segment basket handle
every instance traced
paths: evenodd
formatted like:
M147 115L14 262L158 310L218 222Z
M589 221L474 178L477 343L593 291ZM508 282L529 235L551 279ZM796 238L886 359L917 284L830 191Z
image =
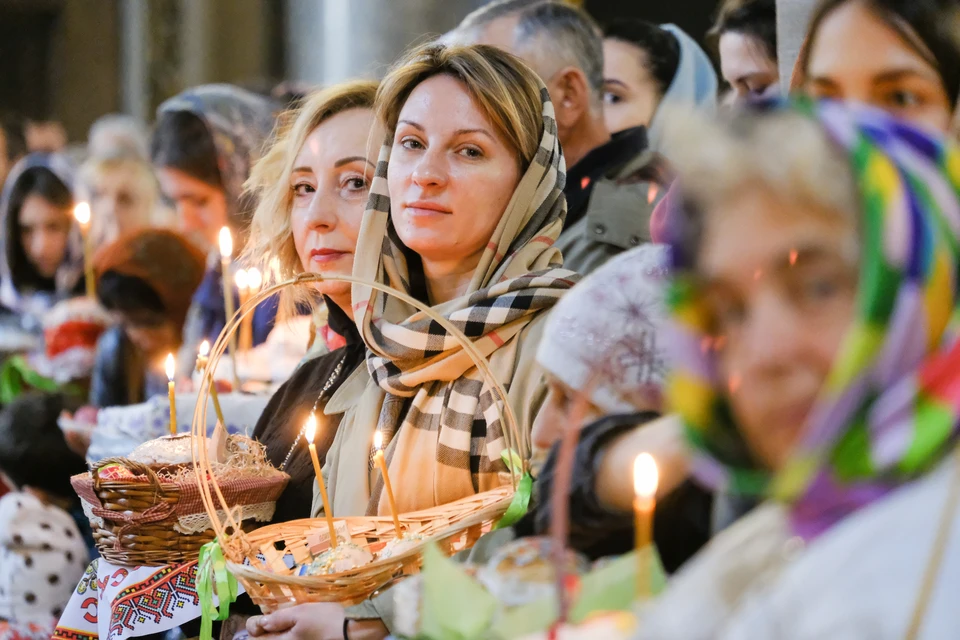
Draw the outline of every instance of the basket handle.
M100 475L100 470L104 467L113 464L117 464L126 468L131 471L136 475L145 476L150 485L158 492L162 491L160 480L155 471L147 465L130 459L119 457L110 457L102 460L96 463L96 467L90 471L93 481L94 491L99 493L103 479Z
M207 370L213 372L226 349L231 336L238 330L244 318L252 313L261 302L287 287L327 281L359 284L392 296L412 306L435 321L459 341L465 352L499 398L498 408L504 425L503 432L507 448L516 450L525 464L531 459L524 434L520 433L516 416L508 400L506 391L491 370L485 356L477 349L473 342L448 320L420 301L403 292L384 284L353 276L340 275L326 276L316 273L302 273L293 278L265 288L245 303L229 320L212 348ZM229 525L237 535L243 536L239 523L235 522L210 465L206 445L206 415L209 391L213 378L212 374L206 377L200 389L191 430L193 438L205 444L192 447L193 462L196 469L209 477L210 483L199 483L201 500L210 517L214 529L224 548L228 548L225 527L217 513L225 512ZM512 466L508 469L515 490L520 479ZM223 508L217 510L214 494Z

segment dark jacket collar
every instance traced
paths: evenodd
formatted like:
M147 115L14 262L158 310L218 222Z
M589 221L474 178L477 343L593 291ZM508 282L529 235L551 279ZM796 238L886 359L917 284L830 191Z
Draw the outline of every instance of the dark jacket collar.
M339 306L328 297L324 296L328 312L328 324L331 329L345 339L347 344L351 344L362 343L362 339L355 323Z
M641 126L629 129L613 134L609 142L590 151L578 163L568 170L567 180L563 190L567 201L567 214L563 229L568 229L577 223L586 212L594 182L617 172L623 166L638 156L648 145L646 128Z

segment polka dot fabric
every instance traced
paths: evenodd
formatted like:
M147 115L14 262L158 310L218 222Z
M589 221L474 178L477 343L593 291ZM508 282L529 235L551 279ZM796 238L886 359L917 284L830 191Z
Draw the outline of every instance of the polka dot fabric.
M89 558L81 534L70 515L58 507L45 504L31 494L16 492L0 497L0 619L22 623L47 624L58 619L72 594L73 588L82 576Z

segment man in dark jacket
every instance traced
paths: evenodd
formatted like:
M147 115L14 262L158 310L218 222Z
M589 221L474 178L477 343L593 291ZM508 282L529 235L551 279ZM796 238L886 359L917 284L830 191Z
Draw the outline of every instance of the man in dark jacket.
M569 5L553 1L503 0L490 4L466 17L457 29L443 38L446 42L462 44L489 44L511 52L524 60L543 80L549 90L556 113L558 132L568 169L567 181L564 189L568 209L563 231L557 243L564 256L564 266L584 274L591 272L610 258L625 250L650 240L649 218L664 179L660 157L648 149L646 130L640 126L611 135L605 125L602 106L603 92L603 49L600 29L587 14Z

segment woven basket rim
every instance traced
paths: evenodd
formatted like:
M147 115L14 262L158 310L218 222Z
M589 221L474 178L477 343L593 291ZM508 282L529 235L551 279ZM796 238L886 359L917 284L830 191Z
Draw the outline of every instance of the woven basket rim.
M208 398L213 380L212 372L225 352L231 338L238 330L244 318L252 313L261 302L288 287L299 286L322 281L339 281L367 287L385 293L410 304L442 326L458 340L471 360L497 395L498 400L496 404L502 421L506 447L514 449L525 465L529 462L530 454L528 444L520 430L506 390L489 368L487 360L470 340L448 320L429 307L405 293L383 284L349 276L336 275L327 277L314 273L302 273L296 277L263 289L238 309L228 321L213 347L208 360L203 383L200 389L190 433L199 446L191 447L195 469L206 471L210 468L206 445L207 436L206 421ZM245 538L244 532L231 521L228 501L221 490L215 477L211 482L199 484L202 501L213 522L221 546L227 549L231 537ZM513 491L518 486L522 472L508 465ZM218 510L218 503L228 515L228 523L221 523L214 515ZM234 532L232 536L227 533L225 525L233 526Z
M371 577L382 574L390 566L394 572L412 559L421 555L425 546L431 542L438 542L454 536L478 524L498 518L506 511L514 494L512 487L500 487L441 506L401 515L401 521L416 522L432 519L444 519L442 512L459 503L478 500L478 496L502 494L501 498L487 504L425 538L422 544L390 558L375 561L349 571L319 576L303 576L277 573L249 564L244 564L233 559L228 550L227 565L236 576L264 584L277 584L305 588L327 588L340 582L351 582L362 577ZM248 535L257 538L270 535L274 531L286 528L302 529L292 535L301 536L308 530L321 529L325 526L325 518L309 518L268 525L257 529ZM378 516L372 517L358 516L356 517L334 518L334 522L364 522L379 521L392 524L392 517ZM380 538L381 534L371 532L365 535L369 538Z

